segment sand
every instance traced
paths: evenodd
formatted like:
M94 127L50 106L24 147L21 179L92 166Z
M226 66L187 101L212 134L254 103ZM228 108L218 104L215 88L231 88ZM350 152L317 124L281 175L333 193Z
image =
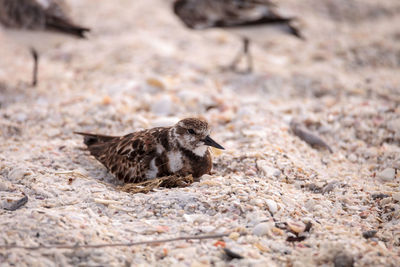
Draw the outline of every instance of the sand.
M0 37L0 266L138 266L353 266L397 266L400 261L400 32L400 3L395 0L376 1L370 0L282 1L282 8L289 14L300 14L306 41L284 36L265 36L265 42L252 44L255 68L252 74L223 73L219 67L229 62L242 44L237 36L223 30L190 31L172 14L169 1L154 0L70 1L74 19L93 29L87 40L68 42L41 55L38 87L30 87L32 64L28 50ZM73 130L119 135L150 127L168 125L188 116L202 116L210 122L213 138L225 147L225 151L213 151L214 162L213 173L185 188L160 188L145 194L133 194L122 191L110 173L84 150L81 136L74 135ZM334 151L313 148L292 133L289 123L293 120L322 138ZM226 236L200 240L186 240L118 247L78 247L84 245L111 244L226 233ZM242 259L227 257L223 247L240 255ZM39 249L15 248L11 246L45 247Z

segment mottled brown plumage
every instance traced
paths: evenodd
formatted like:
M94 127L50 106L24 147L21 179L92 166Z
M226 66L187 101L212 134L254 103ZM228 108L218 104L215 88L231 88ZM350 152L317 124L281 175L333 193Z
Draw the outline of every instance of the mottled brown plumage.
M172 127L159 127L132 133L121 137L113 136L108 136L77 132L85 137L84 142L87 146L91 154L98 160L118 179L126 183L131 182L135 183L154 178L171 175L185 176L192 174L195 179L211 171L212 163L211 155L206 146L213 146L222 149L224 148L218 144L209 137L210 130L206 121L199 119L189 118L180 121Z

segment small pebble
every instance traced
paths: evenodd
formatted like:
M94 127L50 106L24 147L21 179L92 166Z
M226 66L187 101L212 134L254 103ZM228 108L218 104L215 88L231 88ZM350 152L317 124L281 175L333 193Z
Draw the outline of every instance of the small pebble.
M280 170L273 167L269 165L269 163L265 160L258 160L257 163L257 167L268 177L273 177L277 178L281 175L281 171Z
M344 252L340 252L335 256L333 261L335 267L353 267L354 265L354 261L353 257L349 255Z
M268 207L268 210L273 214L274 214L278 211L278 207L275 201L270 199L268 199L267 198L266 203Z
M375 193L377 194L373 194L371 195L372 199L376 200L377 199L383 199L389 197L389 195L382 193Z
M296 222L288 221L287 223L289 230L290 230L295 233L297 233L297 234L305 231L306 227L306 225L304 223L300 222Z
M26 175L30 174L29 170L23 167L18 167L11 170L8 175L8 180L12 181L13 182L18 182L23 179Z
M237 232L232 232L229 236L229 238L236 241L240 236L241 235Z
M244 259L242 258L244 257L239 254L227 248L224 248L223 250L228 258L229 260L236 259Z
M357 162L357 156L354 154L350 154L348 158L349 160L350 161L354 163Z
M255 198L257 199L252 199L250 202L251 204L256 206L261 207L264 205L264 201L261 199Z
M0 180L0 191L6 191L11 189L12 187L12 186L11 182L4 180Z
M310 199L308 200L307 200L305 204L305 208L309 211L313 211L315 209L316 201L314 199Z
M395 176L395 169L391 168L387 168L377 174L377 177L381 179L383 181L388 182L394 180Z
M335 189L337 183L338 182L334 181L332 182L331 182L326 185L322 188L322 194L329 193Z
M366 231L362 233L362 236L367 239L371 238L375 236L377 232L376 230L368 230L370 231Z
M25 205L28 201L28 198L25 194L25 196L17 200L13 200L9 201L8 200L4 201L2 206L3 206L4 209L10 211L14 211L20 208Z
M387 126L391 131L396 132L400 132L400 118L392 120L387 123Z
M396 201L400 202L400 192L397 192L392 194L392 198Z
M271 232L270 231L274 226L274 224L270 222L264 222L256 225L253 230L253 234L257 236L262 236L267 234Z

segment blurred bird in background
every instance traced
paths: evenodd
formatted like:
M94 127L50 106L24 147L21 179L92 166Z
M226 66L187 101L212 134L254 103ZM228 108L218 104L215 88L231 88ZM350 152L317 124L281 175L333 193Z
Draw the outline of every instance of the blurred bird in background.
M64 1L60 0L0 0L0 23L4 29L6 36L29 47L34 60L33 76L32 85L35 86L38 81L38 66L39 54L51 48L61 44L67 37L85 38L85 33L89 31L89 28L78 25L71 20L68 15L68 9Z
M188 28L198 30L210 28L224 28L237 33L242 37L243 47L234 58L231 64L229 64L228 69L233 71L237 71L237 66L244 56L247 60L247 67L246 72L251 72L253 69L253 62L250 50L250 40L263 39L265 40L265 36L277 32L281 32L289 34L301 39L304 39L295 23L295 18L282 16L278 13L276 5L269 0L176 0L173 5L174 12ZM266 25L270 31L266 31Z

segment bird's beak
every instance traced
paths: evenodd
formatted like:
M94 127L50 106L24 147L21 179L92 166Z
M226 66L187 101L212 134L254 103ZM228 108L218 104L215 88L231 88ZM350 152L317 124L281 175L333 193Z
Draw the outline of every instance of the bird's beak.
M211 146L219 149L224 150L224 148L216 142L209 136L208 136L203 140L205 145Z

